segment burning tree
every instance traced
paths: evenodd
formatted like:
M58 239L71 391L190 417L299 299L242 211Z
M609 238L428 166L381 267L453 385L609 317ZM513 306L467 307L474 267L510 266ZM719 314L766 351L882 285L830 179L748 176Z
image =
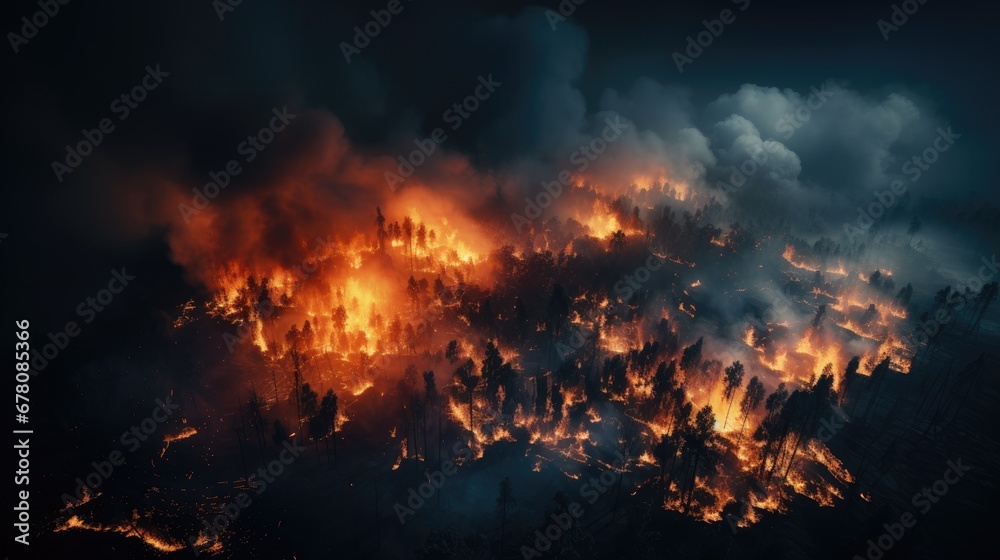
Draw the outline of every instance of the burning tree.
M680 364L680 368L686 372L693 370L701 364L702 358L703 337L699 337L695 343L685 348L683 352Z
M745 369L743 365L738 361L734 361L731 365L726 367L725 372L724 397L729 403L726 416L723 427L724 430L728 422L728 418L731 407L737 391L741 385Z
M689 511L695 488L696 479L699 473L699 468L708 465L708 472L714 472L714 462L717 452L714 447L718 437L714 428L715 417L709 404L698 411L693 424L685 426L682 433L684 443L683 454L682 472L690 472L689 476L685 475L681 492L681 496L685 511Z
M464 391L464 395L468 402L469 414L469 429L474 431L474 413L473 409L476 390L479 385L480 378L474 374L475 368L475 363L469 358L463 365L456 369L454 374L460 385Z
M760 477L766 472L767 461L774 452L774 447L781 434L781 427L779 423L779 416L784 405L788 398L788 392L784 383L780 383L774 392L769 395L765 402L765 416L756 429L753 436L754 440L762 442L763 446L761 450L757 471Z
M765 387L758 377L754 375L750 380L748 384L742 400L741 399L740 411L743 416L736 445L738 447L742 437L746 421L750 414L759 407L765 396Z
M818 457L809 437L833 387L833 368L847 366L837 389L839 400L858 402L854 387L868 387L864 419L877 410L886 372L901 359L894 329L906 318L910 289L888 292L892 272L883 268L867 276L855 274L837 243L823 238L812 245L782 237L776 243L746 222L733 222L725 235L709 218L720 209L714 204L682 210L598 197L601 233L595 236L586 220L545 221L523 242L501 246L489 240L472 249L463 245L467 232L452 228L421 205L391 221L392 206L375 206L374 227L332 244L327 253L314 259L327 264L305 279L265 267L244 269L218 300L235 308L227 315L252 324L250 358L264 358L277 396L282 369L293 379L280 385L295 431L305 431L315 442L332 437L336 462L338 430L337 394L331 388L321 400L313 388L334 386L362 399L385 399L397 424L387 427L401 449L399 463L412 456L416 471L432 454L433 421L437 417L438 465L442 462L442 436L452 420L463 425L480 455L485 447L502 441L538 452L537 470L557 461L591 462L602 437L601 424L630 424L643 437L613 440L648 443L637 459L637 477L653 461L658 467L661 506L716 520L730 497L745 489L738 476L724 477L717 490L706 485L719 467L752 472L766 481L786 479L802 456ZM720 337L703 327L711 321L713 281L711 266L770 253L800 272L782 270L775 280L792 312L772 303L757 305L747 292L744 338L735 341L742 358L725 364L700 335ZM628 297L615 287L639 246L672 248L660 263L670 271ZM739 434L726 434L731 451L721 463L722 440L714 425L717 410L725 405L723 432L749 369L763 374L750 378L739 404ZM871 350L849 360L843 330L874 342ZM398 391L365 391L380 382L371 375L377 367L394 376ZM972 307L971 326L995 297L987 286ZM932 310L949 309L949 299L975 297L945 289ZM442 395L433 371L441 367L453 368ZM767 399L763 378L780 382ZM254 309L262 301L275 302L270 313ZM251 425L259 426L259 419L251 405ZM726 276L740 280L738 267ZM500 532L510 533L505 517Z

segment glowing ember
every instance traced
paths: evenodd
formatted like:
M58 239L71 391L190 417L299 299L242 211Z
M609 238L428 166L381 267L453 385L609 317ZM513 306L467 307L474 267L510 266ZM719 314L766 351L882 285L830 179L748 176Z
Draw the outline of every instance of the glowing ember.
M159 457L163 457L172 442L189 438L198 433L196 429L192 427L186 427L176 434L167 434L163 437L164 445Z

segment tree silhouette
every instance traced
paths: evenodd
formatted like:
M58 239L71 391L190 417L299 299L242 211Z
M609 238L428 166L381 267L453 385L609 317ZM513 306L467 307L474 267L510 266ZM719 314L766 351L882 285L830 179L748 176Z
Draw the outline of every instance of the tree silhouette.
M825 304L821 304L818 308L817 312L812 322L813 329L819 327L826 312L827 308Z
M684 503L684 510L688 511L692 500L700 464L703 457L714 443L717 437L714 427L715 417L709 404L698 411L694 423L683 432L685 454L687 455L692 466L690 470L690 483L686 478L682 496L687 488L687 493Z
M403 221L401 230L410 259L411 276L413 273L413 243L414 225L412 220L409 216L405 216Z
M676 360L671 360L668 366L665 362L660 362L653 377L653 393L656 404L660 408L664 407L666 401L669 397L671 392L677 388L676 369Z
M406 290L409 297L410 297L414 312L417 312L419 308L419 303L420 289L417 282L413 276L410 276L408 280Z
M403 328L403 339L405 348L410 355L416 354L417 337L416 332L412 324L408 322Z
M425 225L421 222L416 229L416 242L418 247L422 250L426 250L427 236L427 231Z
M727 412L724 422L723 429L726 427L731 407L737 391L741 385L745 370L744 366L739 361L735 361L730 366L725 367L724 392L724 398L729 401Z
M674 403L672 410L671 417L670 433L674 433L675 430L683 428L690 418L693 411L693 406L691 402L684 402L686 398L684 386L675 390L672 396Z
M526 307L524 302L518 295L514 301L514 316L512 325L514 332L511 340L518 343L524 340L528 334L528 317Z
M422 401L417 388L419 375L416 365L410 363L405 367L403 378L398 381L397 385L403 407L405 426L404 431L407 435L407 443L413 447L412 455L415 467L418 467L419 455L419 445L418 430L422 413Z
M384 216L382 215L380 207L376 206L377 216L375 221L377 228L377 248L378 252L385 252L385 239L387 234L385 230L385 224L386 220Z
M620 256L624 248L626 237L622 230L617 230L612 236L610 242L611 250L614 254L616 258Z
M297 419L296 430L301 426L302 419L300 386L301 378L300 357L297 351L293 348L290 352L294 367L293 374L294 384L290 398L293 399L296 407Z
M544 418L548 401L548 383L545 374L538 372L535 377L535 384L536 388L535 397L535 413L537 417Z
M326 433L329 433L333 440L334 460L336 466L337 459L337 417L339 410L338 398L335 392L330 388L321 401L319 415L326 426ZM329 455L329 447L327 451Z
M563 287L559 284L555 284L548 304L547 313L547 324L549 332L556 338L560 335L563 324L569 313L569 306L570 300Z
M678 435L673 435L663 434L654 449L653 453L660 468L660 474L661 484L665 493L670 482L664 480L667 472L672 472L672 468L673 464L676 460L677 453L680 449L681 445L681 441Z
M459 351L457 340L451 340L448 344L446 349L445 356L450 364L453 366L460 356Z
M904 306L909 304L910 300L911 300L913 291L912 284L908 283L907 285L900 289L895 299L899 302L899 304Z
M736 445L737 450L742 437L743 432L748 416L752 412L763 402L765 395L765 387L758 377L754 375L750 380L748 384L742 400L741 399L740 411L743 415L739 434Z
M465 391L465 395L468 401L469 413L470 431L474 431L473 407L475 392L479 384L480 378L474 375L475 368L475 364L472 359L469 359L455 371L455 375L461 385Z
M766 469L767 462L773 450L774 445L779 435L778 416L789 396L788 392L783 383L779 383L778 387L767 398L765 402L765 416L756 429L753 436L755 440L763 443L760 455L760 462L758 466L758 473L763 474Z
M425 403L423 399L414 391L410 398L410 404L413 447L414 454L413 455L415 471L419 473L419 464L421 457L419 446L418 430L423 420L424 446L424 461L426 464L426 422Z
M890 370L890 358L886 357L880 362L876 366L872 371L869 381L873 387L872 394L866 406L862 419L862 425L867 425L870 413L877 401L885 378Z
M817 433L819 420L827 415L836 401L836 394L834 390L834 377L827 369L808 390L802 398L803 404L792 412L795 417L791 424L798 433L798 437L791 453L783 479L786 479L794 463L795 457L803 441L808 441L813 435Z
M861 324L866 325L870 324L874 320L879 316L877 308L874 303L870 304L861 318Z
M306 350L311 351L314 345L315 339L315 333L309 320L306 320L303 325L303 328L301 332L300 339Z
M552 407L552 419L555 424L561 421L563 413L564 398L562 392L561 387L558 381L553 381L550 393L550 400Z
M616 515L624 476L630 459L637 455L642 443L641 438L642 435L638 423L627 415L624 420L620 421L619 425L617 441L617 450L622 461L618 474L618 480L616 485L615 498L613 509Z
M446 304L445 297L445 287L443 282L439 275L434 280L432 289L434 296L436 300L442 304Z
M347 319L347 314L343 305L338 305L333 311L331 316L334 330L338 333L342 333L345 331Z
M323 419L318 414L309 418L307 425L309 434L314 443L314 447L318 462L320 459L318 444L319 440L327 434L328 430L328 425L324 424Z
M847 364L844 375L841 381L840 394L839 399L841 403L845 400L850 389L857 379L858 370L860 365L860 356L854 356Z
M606 358L604 364L602 374L602 383L610 388L609 393L619 395L623 393L627 386L627 364L621 354L617 354L610 358Z
M496 400L497 391L501 384L502 370L504 362L498 348L492 340L488 340L485 347L484 358L481 367L481 375L486 385L486 397L495 408L498 404Z
M690 371L699 366L701 362L702 358L703 337L699 337L699 339L692 345L685 348L682 354L682 358L680 364L681 369L686 372Z
M983 287L980 292L976 300L972 318L970 318L969 332L978 331L982 320L987 310L996 299L1000 288L1000 283L993 281Z
M315 416L318 412L318 394L312 390L309 383L304 383L301 388L300 399L300 405L303 416L307 418Z

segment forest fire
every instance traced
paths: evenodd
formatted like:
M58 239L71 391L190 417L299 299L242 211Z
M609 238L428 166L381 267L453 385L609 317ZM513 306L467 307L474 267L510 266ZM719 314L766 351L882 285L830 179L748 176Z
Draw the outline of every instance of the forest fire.
M835 507L855 478L815 434L818 419L845 401L860 376L882 376L887 367L904 373L913 350L901 341L908 315L903 299L892 297L887 273L859 279L844 273L844 262L815 266L783 240L764 240L747 245L737 224L725 235L708 224L679 224L667 205L629 214L625 197L612 204L599 197L586 211L521 240L495 241L467 218L437 214L430 207L410 206L396 216L373 207L367 229L338 231L310 248L305 238L294 243L308 252L300 264L288 268L243 260L222 261L208 281L215 296L204 304L208 314L239 328L253 344L236 347L258 370L247 372L247 383L270 389L263 398L253 391L237 413L258 427L288 399L289 431L328 445L352 423L371 422L359 410L396 401L403 415L390 429L390 472L406 472L409 464L433 466L439 460L442 432L458 434L471 451L470 461L483 461L492 448L523 446L538 477L551 469L574 481L588 468L609 468L608 448L624 454L622 470L660 497L661 508L712 524L728 517L733 503L747 504L735 525L748 528L767 514L785 512L794 494L825 507ZM703 325L714 309L700 296L716 281L672 279L712 260L744 258L775 258L791 266L774 277L799 288L763 319L750 313L740 318L743 327L728 338L708 337ZM646 260L644 247L667 248L666 269L625 291L613 280ZM770 285L742 284L735 278L733 294L766 299ZM192 302L185 303L175 329L196 325ZM531 244L538 236L575 249L556 253ZM187 427L164 438L163 456L171 443L200 432ZM173 546L142 531L127 529L161 551ZM73 516L63 527L107 531ZM242 419L235 430L242 446L251 442ZM592 282L572 271L588 269L604 282ZM211 541L211 552L223 551L223 541Z
M882 357L891 357L891 366L899 369L908 350L897 335L907 317L905 309L869 284L853 282L840 260L835 266L811 265L790 244L770 243L795 272L813 272L811 298L766 324L749 323L731 342L692 341L702 314L698 299L683 288L704 288L701 279L674 288L658 280L638 302L599 288L594 291L568 278L561 286L559 268L585 258L598 267L624 258L641 245L676 246L678 229L665 210L627 213L599 198L560 229L545 231L545 238L563 237L576 248L572 254L488 242L478 229L458 231L445 216L412 206L401 217L372 211L369 231L345 231L309 255L304 272L235 261L222 266L210 312L237 324L249 324L255 347L272 369L294 368L293 386L276 392L300 394L300 385L327 386L359 399L371 399L379 372L409 361L408 373L398 380L400 393L412 395L393 471L410 461L429 462L432 448L418 436L428 427L427 410L442 407L442 418L466 435L475 460L481 460L492 445L518 443L536 448L535 473L553 465L572 480L580 465L601 465L600 448L610 440L630 450L627 467L637 474L653 469L671 475L662 481L663 507L713 522L722 519L726 505L748 496L753 510L780 512L791 491L824 506L833 506L853 478L834 455L806 431L789 429L788 415L797 414L805 427L814 423L822 407L836 406L853 373L870 375ZM678 271L695 266L702 251L734 251L733 233L704 237L705 248L678 249L671 261ZM421 393L415 362L427 369L455 370L439 387L445 392L446 406ZM765 490L747 493L746 475L761 481ZM760 516L748 510L739 524L753 524ZM585 256L581 243L598 245ZM745 360L721 359L734 351ZM768 245L757 242L755 249L766 253ZM841 279L826 283L823 272Z
M817 18L815 4L730 1L723 6L646 3L639 10L598 2L295 2L123 3L117 7L39 0L8 19L14 60L10 208L0 238L9 271L8 323L15 322L15 560L23 557L416 560L797 559L975 557L989 537L1000 456L997 409L1000 336L1000 190L989 188L994 121L981 71L992 63L992 33L965 33L969 13L940 4L899 30L897 6L839 6Z

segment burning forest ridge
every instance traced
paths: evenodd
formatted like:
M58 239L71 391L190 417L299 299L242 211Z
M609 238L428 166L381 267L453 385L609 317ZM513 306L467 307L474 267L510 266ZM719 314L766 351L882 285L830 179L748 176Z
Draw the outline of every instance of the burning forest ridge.
M379 182L382 159L356 153L328 117L309 112L295 124L321 123L318 137L267 180L240 191L224 192L181 225L175 216L166 236L172 257L205 293L178 306L171 317L170 337L181 341L208 331L219 354L200 358L189 388L212 386L208 415L173 428L150 465L169 463L176 453L228 458L223 479L192 491L156 487L146 490L152 510L108 515L105 493L87 491L67 500L56 530L119 532L163 553L186 549L217 555L242 546L212 520L233 519L219 499L261 490L253 466L291 441L312 447L317 461L349 475L338 496L381 484L423 483L447 461L469 473L513 456L532 484L586 485L593 473L613 473L618 483L610 497L616 519L621 494L641 498L649 508L704 524L745 530L770 517L812 508L838 508L860 499L858 475L828 443L840 424L869 426L883 385L904 382L919 355L926 359L936 339L915 315L912 283L892 268L893 251L821 237L808 241L784 227L748 217L721 193L663 167L616 175L607 167L572 175L533 212L520 215L510 193L524 191L475 171L463 158L445 153L424 175L392 191ZM956 295L981 319L996 294L994 282L975 292L937 294L929 313L954 309ZM396 504L394 511L402 527L418 508ZM184 506L164 520L166 503ZM638 160L617 154L615 164Z
M287 239L304 258L290 267L273 258L223 258L199 273L212 297L180 306L174 328L180 331L217 319L230 326L220 342L242 364L236 386L242 386L236 434L245 454L269 433L330 446L363 415L379 409L393 427L384 444L395 451L392 471L413 461L422 470L439 464L446 432L470 447L472 462L483 460L493 445L516 446L535 472L553 468L572 481L591 468L610 468L612 451L625 458L616 470L656 498L657 507L702 520L746 527L759 521L763 512L786 513L798 494L820 507L835 506L852 486L855 478L816 433L833 410L846 410L853 421L866 419L875 399L858 402L867 385L907 373L921 348L908 307L912 287L894 280L891 269L866 267L864 254L821 239L811 244L779 230L715 224L727 215L718 201L653 183L644 189L633 181L615 195L583 181L567 189L561 202L575 214L551 217L503 243L487 224L442 211L440 202L401 204L348 209L351 215L367 215L367 227L337 229L324 237ZM110 530L73 512L61 528ZM226 537L198 533L198 549L222 551ZM161 458L171 441L198 436L200 430L188 427L166 439ZM134 533L155 548L169 550L171 545L147 532Z

